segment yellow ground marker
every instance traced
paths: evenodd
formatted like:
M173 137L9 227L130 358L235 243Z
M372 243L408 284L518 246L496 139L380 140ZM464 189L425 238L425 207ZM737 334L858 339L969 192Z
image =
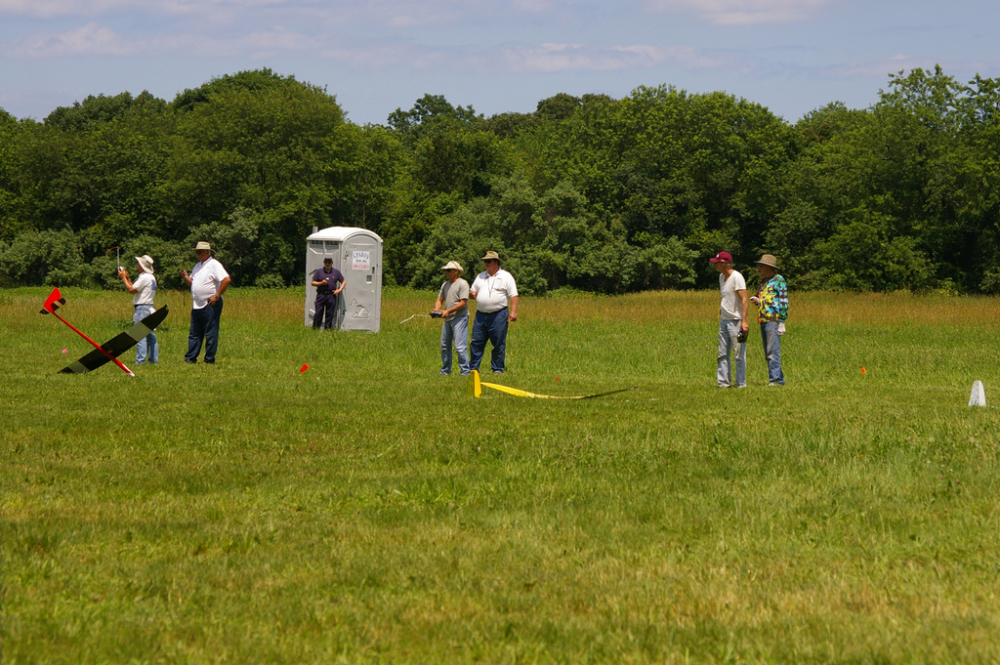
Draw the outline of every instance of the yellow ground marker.
M482 388L486 387L515 396L520 397L543 399L570 399L577 400L590 399L625 392L637 389L637 387L632 387L596 394L580 396L558 396L538 394L523 390L497 384L482 382L478 370L472 370L469 376L468 391L469 395L475 398L480 398L482 394Z

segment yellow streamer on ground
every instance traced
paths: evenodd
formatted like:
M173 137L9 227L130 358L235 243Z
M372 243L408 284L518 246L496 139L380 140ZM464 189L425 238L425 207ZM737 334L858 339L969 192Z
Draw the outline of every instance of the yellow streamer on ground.
M540 399L569 399L578 400L595 398L629 391L637 389L636 387L622 389L596 394L580 396L558 396L538 394L523 390L497 384L482 382L478 370L472 370L470 374L468 389L469 395L476 398L480 398L482 394L482 388L487 387L502 392L519 397L535 398Z

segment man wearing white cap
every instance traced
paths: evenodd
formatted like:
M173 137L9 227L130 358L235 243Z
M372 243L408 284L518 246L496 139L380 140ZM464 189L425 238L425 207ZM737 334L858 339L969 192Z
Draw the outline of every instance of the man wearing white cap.
M194 251L199 262L195 265L190 274L186 271L181 270L181 276L190 287L192 296L192 308L189 335L189 347L183 362L191 364L196 363L204 341L205 348L204 363L214 364L217 350L220 320L223 307L222 296L231 283L231 278L220 262L211 256L212 249L209 242L198 242Z
M467 350L468 328L468 303L470 288L468 282L458 275L464 270L458 262L450 261L442 268L447 278L442 284L431 316L435 318L442 317L443 322L440 346L441 346L442 368L439 374L446 375L451 374L452 360L452 344L457 354L459 367L461 375L468 375L470 371Z
M157 286L153 266L154 261L148 254L136 258L139 276L132 282L125 268L119 266L119 276L122 280L127 291L134 295L133 301L134 313L132 321L137 323L154 312L154 298ZM136 366L145 362L158 363L158 345L155 331L151 333L139 341L136 347Z

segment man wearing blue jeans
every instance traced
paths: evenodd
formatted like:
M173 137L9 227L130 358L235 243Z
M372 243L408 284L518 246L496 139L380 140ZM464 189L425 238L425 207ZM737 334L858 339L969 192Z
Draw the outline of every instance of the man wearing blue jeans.
M148 254L136 258L139 274L133 284L125 267L119 267L119 275L129 293L134 294L133 302L134 312L132 323L137 323L154 312L154 298L157 286L153 266L154 260ZM152 332L137 343L136 350L136 366L148 362L154 364L158 362L158 345L155 332Z
M468 336L468 312L469 284L458 275L464 270L458 262L450 261L443 268L447 278L442 284L431 317L442 317L443 321L440 347L441 345L442 368L439 374L446 375L451 374L452 362L452 348L453 344L458 357L459 370L462 375L470 374L467 346Z
M773 255L765 254L756 262L762 279L761 285L756 295L749 300L759 307L758 320L760 326L768 369L769 386L785 386L785 378L781 367L780 350L780 338L784 334L788 308L787 285L785 280L778 272L777 260Z
M220 319L223 307L222 295L231 283L230 277L220 262L211 256L211 248L209 242L199 242L194 250L199 262L194 267L190 274L182 269L181 274L186 283L191 287L192 301L192 309L189 333L189 347L183 362L191 364L196 363L204 340L205 348L204 363L214 364L217 351Z
M749 330L747 318L748 304L745 281L741 273L733 269L733 257L727 252L719 252L716 257L710 259L719 274L721 300L718 354L717 359L717 379L719 387L746 388L746 351L745 336ZM735 378L730 358L731 354L735 362Z
M494 374L503 374L505 370L505 347L508 323L517 320L518 295L515 280L509 272L501 269L499 255L494 251L490 251L482 258L486 269L477 276L470 290L470 297L475 298L477 303L470 350L470 369L478 371L484 352L487 339L492 343L491 367Z

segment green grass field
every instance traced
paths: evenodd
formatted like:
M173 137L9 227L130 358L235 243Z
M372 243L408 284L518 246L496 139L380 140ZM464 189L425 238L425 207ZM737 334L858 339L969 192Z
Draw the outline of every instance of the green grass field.
M89 347L56 320L37 314L48 289L0 291L0 472L2 480L2 654L4 663L447 663L994 662L1000 659L1000 412L966 406L973 380L983 380L991 404L1000 404L996 299L794 293L783 355L789 386L768 389L758 330L750 338L748 390L718 390L714 382L718 297L715 293L649 293L615 298L523 299L509 338L508 373L496 381L540 393L574 395L638 386L631 392L590 401L530 400L487 391L479 401L467 396L465 377L439 375L439 322L407 316L431 310L435 294L393 290L384 295L381 333L318 333L302 326L302 293L234 290L227 293L217 366L184 365L190 299L183 293L160 294L172 311L160 332L161 364L137 367L134 380L110 364L86 376L56 374ZM66 289L65 318L101 342L123 330L132 312L128 295Z

